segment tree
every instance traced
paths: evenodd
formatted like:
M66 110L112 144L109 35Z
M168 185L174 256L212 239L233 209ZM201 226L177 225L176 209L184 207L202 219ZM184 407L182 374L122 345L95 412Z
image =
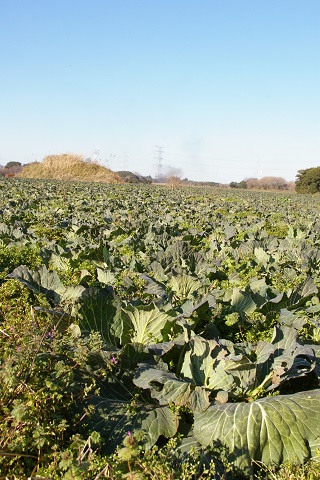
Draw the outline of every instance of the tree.
M19 162L13 161L9 161L5 166L0 168L0 171L3 176L14 176L22 171L22 164Z
M308 168L310 169L299 170L296 179L296 193L316 193L320 191L320 167Z
M16 167L20 167L23 165L19 162L15 161L9 161L5 166L5 168L9 168L8 169Z
M266 176L268 177L263 177L259 179L257 178L248 178L244 181L246 184L248 189L274 190L288 190L289 188L289 184L284 178L280 177Z
M232 188L243 189L247 189L247 184L245 180L240 181L242 182L237 182L233 181L228 185Z
M182 170L178 168L172 167L168 167L166 175L166 183L171 186L172 189L177 187L181 184L182 180L181 181L182 174Z
M124 182L129 183L152 183L152 179L143 176L138 173L134 173L130 171L117 171L116 173L121 177Z

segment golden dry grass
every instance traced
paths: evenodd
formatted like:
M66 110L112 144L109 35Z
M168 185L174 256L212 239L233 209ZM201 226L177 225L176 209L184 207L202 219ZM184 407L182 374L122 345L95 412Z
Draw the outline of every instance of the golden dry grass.
M16 176L22 178L55 179L62 180L86 181L93 182L122 183L121 179L116 173L105 167L93 162L85 161L81 155L71 154L61 154L59 155L50 155L45 157L42 162L35 162L25 165L22 170L22 171Z

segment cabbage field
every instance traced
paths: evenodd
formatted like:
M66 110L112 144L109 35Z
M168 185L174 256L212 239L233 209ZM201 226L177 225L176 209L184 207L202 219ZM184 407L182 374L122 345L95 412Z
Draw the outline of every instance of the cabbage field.
M0 471L4 478L148 478L152 479L201 478L248 478L262 467L262 472L285 463L299 464L320 459L320 196L189 187L173 189L151 185L114 185L67 182L8 179L0 182L0 339L1 359L0 382ZM151 453L171 465L170 473L151 473L144 462ZM199 470L191 474L181 473L189 454L199 462Z

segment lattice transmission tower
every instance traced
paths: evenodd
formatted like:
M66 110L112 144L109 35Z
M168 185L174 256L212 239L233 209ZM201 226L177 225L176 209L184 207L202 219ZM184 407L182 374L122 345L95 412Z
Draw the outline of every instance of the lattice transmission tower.
M163 146L155 145L155 150L154 155L155 161L156 179L160 180L162 178L163 172L163 158L164 148Z

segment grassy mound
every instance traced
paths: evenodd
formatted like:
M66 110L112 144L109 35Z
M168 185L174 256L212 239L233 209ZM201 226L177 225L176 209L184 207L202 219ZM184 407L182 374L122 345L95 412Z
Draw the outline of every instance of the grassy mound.
M25 165L22 170L17 176L21 178L55 179L62 180L71 180L95 182L117 183L121 183L122 179L114 172L107 168L90 161L85 161L82 156L73 154L62 154L58 155L54 155L46 156L42 162L35 162Z

